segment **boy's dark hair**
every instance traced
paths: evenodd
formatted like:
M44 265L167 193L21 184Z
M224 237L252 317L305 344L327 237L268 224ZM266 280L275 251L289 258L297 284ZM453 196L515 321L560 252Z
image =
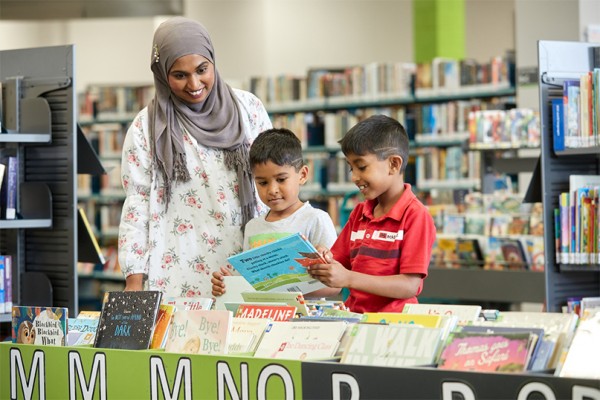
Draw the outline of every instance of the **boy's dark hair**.
M280 166L293 166L298 171L302 168L304 164L302 156L302 146L300 141L296 135L288 129L282 128L273 128L260 133L252 144L249 153L250 167L270 161Z
M356 124L356 125L349 130L339 142L341 145L342 151L345 155L352 154L359 155L374 154L379 160L383 160L392 155L397 155L401 157L403 162L400 173L403 174L407 166L409 151L409 140L405 128L395 119L382 115L374 115Z

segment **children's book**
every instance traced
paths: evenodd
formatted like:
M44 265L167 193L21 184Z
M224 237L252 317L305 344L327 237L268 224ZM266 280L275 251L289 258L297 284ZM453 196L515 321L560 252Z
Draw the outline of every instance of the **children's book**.
M232 266L258 291L269 291L284 292L289 291L309 293L326 286L312 277L305 271L308 266L325 262L311 243L306 240L298 233L246 251L230 257L228 259Z
M457 249L458 242L456 237L443 237L437 236L432 252L432 262L435 267L440 268L459 268Z
M526 366L526 370L545 370L548 359L548 355L546 351L541 355L546 361L536 363L536 358L538 355L538 351L541 347L542 341L544 336L544 332L543 328L506 327L499 327L467 325L459 328L460 332L482 333L487 334L523 333L531 333L535 335L535 341L533 344L531 355L528 365Z
M12 306L12 342L16 343L57 346L65 346L66 342L68 312L68 308L59 307Z
M448 315L456 315L458 318L458 325L466 325L478 320L482 309L482 307L478 305L466 305L444 304L428 304L420 303L418 304L405 304L402 312L410 314Z
M443 329L424 327L408 324L379 325L375 324L355 324L349 332L349 342L346 347L340 362L346 364L352 364L396 367L407 366L425 366L435 364L437 354L442 342Z
M139 350L149 348L154 330L155 323L162 296L161 291L116 291L107 293L104 301L94 344L95 348L105 348Z
M261 303L265 302L272 303L282 303L296 307L296 312L301 315L308 315L309 313L308 307L303 295L301 292L269 292L252 291L248 292L242 292L241 294L244 301L250 303Z
M386 312L364 312L361 322L364 323L389 324L407 324L418 325L426 327L440 327L442 320L441 315L414 314Z
M226 310L176 310L173 316L165 348L166 352L174 353L203 354L209 355L214 354L227 354L233 316L231 312Z
M213 299L206 297L168 297L163 300L163 304L173 305L177 307L178 310L197 310L199 309L210 310L213 304Z
M484 259L479 243L478 239L472 238L458 238L457 245L457 252L458 258L462 267L483 267L484 263Z
M246 353L253 354L260 341L267 326L272 322L271 319L265 318L242 318L234 317L233 320L231 330L231 336L228 349L228 354L242 354Z
M253 304L245 303L240 305L237 309L236 317L245 318L268 318L274 321L288 321L296 315L296 307L292 306L284 305L277 306L271 305Z
M540 328L544 328L544 341L553 343L554 349L546 367L548 369L554 369L557 367L560 355L570 342L576 327L578 319L577 315L573 313L568 314L548 312L520 312L502 311L497 321L476 321L474 325L493 326L521 327Z
M450 333L442 351L438 363L438 369L469 371L488 371L514 373L520 373L525 371L528 364L531 352L531 346L534 335L528 332L522 333L497 333L455 332Z
M68 322L67 345L70 346L90 344L93 344L99 321L99 318L69 318Z
M506 268L508 269L519 270L527 269L527 258L522 244L519 239L507 238L500 238L500 246Z
M557 368L556 375L561 377L572 378L592 379L599 380L600 376L599 358L600 354L600 340L597 339L600 337L600 313L596 313L594 317L585 320L581 320L575 332L564 361L560 369Z
M152 349L164 349L167 339L171 321L174 313L176 309L176 306L172 304L161 304L157 316L154 331L150 347ZM183 309L186 310L185 306Z
M346 328L346 322L340 321L324 321L320 322L314 321L281 322L273 321L266 329L254 355L257 358L308 360L330 359L334 357Z

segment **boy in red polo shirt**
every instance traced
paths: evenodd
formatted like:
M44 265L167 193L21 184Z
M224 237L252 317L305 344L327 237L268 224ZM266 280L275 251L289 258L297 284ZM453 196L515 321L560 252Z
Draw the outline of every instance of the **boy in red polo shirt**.
M352 179L366 200L356 206L331 250L322 250L328 263L310 266L309 273L331 288L349 288L350 294L345 304L354 312L401 312L406 303L417 303L416 296L422 291L423 281L427 273L436 232L433 220L425 206L414 195L409 184L404 182L404 174L409 153L409 140L404 128L398 121L383 115L375 115L362 121L349 130L340 142L343 152L350 167Z

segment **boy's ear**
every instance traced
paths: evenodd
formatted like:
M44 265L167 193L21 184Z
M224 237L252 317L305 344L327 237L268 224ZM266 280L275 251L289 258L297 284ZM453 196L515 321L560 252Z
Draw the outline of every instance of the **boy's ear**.
M302 166L299 172L300 176L300 177L299 181L301 185L305 184L308 178L308 174L309 170L308 171L308 166L304 165L305 166Z
M403 161L402 157L398 155L393 155L389 157L390 173L391 175L395 175L400 173L401 169L402 169Z

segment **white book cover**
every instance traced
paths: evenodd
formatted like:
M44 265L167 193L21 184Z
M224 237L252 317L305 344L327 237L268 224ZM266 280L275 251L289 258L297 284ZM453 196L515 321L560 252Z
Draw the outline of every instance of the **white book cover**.
M174 312L169 330L165 351L171 353L202 354L208 355L215 354L227 354L233 316L230 311L222 310L180 310Z
M591 188L596 186L600 186L600 175L569 175L569 189L571 193L577 189L587 187Z
M206 297L166 297L162 303L168 305L173 305L179 310L210 310L213 304L213 299Z
M244 353L253 353L258 345L268 325L272 322L271 319L265 318L246 318L234 317L232 321L231 332L231 336L229 346L229 354Z
M418 304L406 304L403 309L402 313L438 315L456 315L458 318L458 324L462 325L469 324L478 320L482 309L482 307L478 305L465 305L443 304L424 304L420 303Z
M350 341L342 355L341 363L349 364L398 367L403 366L422 366L435 364L437 355L441 345L444 332L444 328L430 328L408 324L392 324L388 325L372 324L355 324L350 333Z
M569 347L564 363L560 369L557 369L558 376L567 378L600 379L600 313L596 313L594 317L586 320L581 320L574 334L573 339Z
M303 360L317 360L330 359L334 357L342 336L346 328L346 322L340 321L324 321L320 322L314 321L280 322L275 321L268 326L256 350L254 357L261 358Z

